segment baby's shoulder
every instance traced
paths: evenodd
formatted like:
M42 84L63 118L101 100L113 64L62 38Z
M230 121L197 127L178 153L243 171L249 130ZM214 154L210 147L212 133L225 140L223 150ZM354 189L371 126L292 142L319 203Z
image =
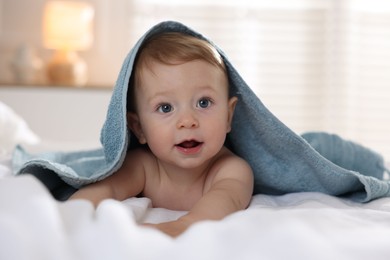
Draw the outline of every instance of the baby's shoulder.
M132 164L149 164L153 161L155 161L155 157L149 149L145 147L140 147L138 148L132 149L127 152L125 161Z
M253 172L248 162L247 161L233 153L233 152L226 148L223 148L219 154L218 154L213 166L210 169L205 185L205 191L209 190L214 184L227 181L229 183L241 183L240 185L244 184L245 187L249 189L253 186Z
M252 175L252 170L248 162L242 158L232 152L232 151L225 147L223 147L215 162L214 169L216 174L224 176L229 176L236 175L241 176L245 173Z
M227 147L223 147L220 152L217 156L217 158L216 162L221 163L223 164L221 165L236 164L241 164L248 165L248 164L245 160L234 153L229 149Z

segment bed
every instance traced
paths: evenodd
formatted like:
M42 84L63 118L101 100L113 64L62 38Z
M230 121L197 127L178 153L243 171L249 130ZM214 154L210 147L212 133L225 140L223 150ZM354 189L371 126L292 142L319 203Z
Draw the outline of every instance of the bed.
M15 177L11 172L12 146L18 143L35 150L57 149L63 145L68 149L92 144L59 140L50 140L45 136L39 136L30 127L30 119L25 120L24 116L17 113L19 109L16 104L11 107L1 102L0 111L1 146L0 159L0 259L145 259L350 259L390 259L390 198L380 198L367 203L360 203L315 192L302 192L276 196L260 194L254 196L248 209L233 214L220 221L205 221L197 223L180 236L174 239L156 230L138 224L145 223L155 223L175 219L186 213L150 207L150 201L145 198L133 198L123 201L106 200L95 210L88 201L56 201L42 184L32 176L26 175Z

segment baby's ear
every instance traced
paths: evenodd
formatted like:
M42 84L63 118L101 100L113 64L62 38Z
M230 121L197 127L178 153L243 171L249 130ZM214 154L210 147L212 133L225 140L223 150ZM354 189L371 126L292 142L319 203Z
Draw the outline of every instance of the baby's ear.
M143 133L142 126L141 126L139 118L137 114L132 112L128 112L127 115L127 122L128 126L130 129L136 136L140 144L146 144L146 139Z
M238 100L238 98L234 96L235 97L231 97L228 102L228 120L227 124L228 128L227 127L227 132L228 134L231 130L231 125L235 108Z

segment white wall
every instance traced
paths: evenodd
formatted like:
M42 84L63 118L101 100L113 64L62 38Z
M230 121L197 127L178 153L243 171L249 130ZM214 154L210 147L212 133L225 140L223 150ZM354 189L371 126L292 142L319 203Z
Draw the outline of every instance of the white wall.
M44 151L46 147L49 151L53 149L65 150L95 148L100 146L100 131L104 122L111 94L111 89L105 88L77 88L55 87L13 87L2 86L0 89L0 101L13 109L19 115L23 118L34 133L39 136L42 142L39 146Z

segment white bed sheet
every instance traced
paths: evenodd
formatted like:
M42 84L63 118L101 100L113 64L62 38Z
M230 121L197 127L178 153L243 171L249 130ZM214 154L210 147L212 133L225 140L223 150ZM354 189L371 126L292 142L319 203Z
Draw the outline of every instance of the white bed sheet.
M3 158L0 169L0 248L0 259L94 259L229 259L354 259L390 259L390 198L379 199L366 204L361 204L318 193L294 193L282 196L255 195L248 209L231 215L220 221L204 221L194 225L178 238L173 239L154 229L140 226L142 222L156 223L177 218L186 212L150 208L150 201L145 198L132 198L122 202L107 199L95 210L89 202L83 201L56 202L41 183L31 176L14 177L9 175L9 164Z

